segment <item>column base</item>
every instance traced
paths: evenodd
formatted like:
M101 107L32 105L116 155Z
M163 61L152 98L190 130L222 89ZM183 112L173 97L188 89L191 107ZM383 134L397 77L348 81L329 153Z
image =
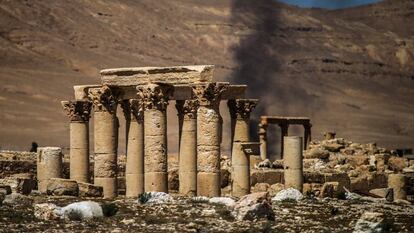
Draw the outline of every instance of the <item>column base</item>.
M126 183L126 197L138 197L138 195L143 193L144 191L144 175L142 174L127 174L125 175Z
M199 172L197 175L197 196L216 197L222 196L221 195L221 180L220 173Z
M180 172L179 175L179 193L186 196L195 196L197 192L197 172L195 171L191 172Z
M103 192L104 198L108 198L108 199L117 197L118 194L117 189L117 178L112 178L114 177L108 178L95 177L94 180L94 184L98 186L102 186L103 188Z
M166 172L146 172L144 176L145 192L152 192L150 191L159 192L163 192L168 193L168 173Z
M232 174L234 175L232 183L232 195L236 197L240 197L246 195L250 193L250 180L249 167L247 166L233 166L233 172Z

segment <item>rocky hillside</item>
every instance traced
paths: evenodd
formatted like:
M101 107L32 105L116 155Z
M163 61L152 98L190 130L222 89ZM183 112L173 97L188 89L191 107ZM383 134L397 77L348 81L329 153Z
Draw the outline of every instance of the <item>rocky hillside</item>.
M68 146L68 131L67 120L58 101L72 98L72 86L76 84L87 84L99 82L98 70L105 68L132 66L160 66L190 64L216 64L216 79L250 84L249 96L262 99L256 114L307 116L312 117L314 136L320 136L322 131L333 130L340 136L363 142L375 141L386 147L414 147L414 29L410 26L414 19L414 2L410 0L387 0L377 4L341 10L302 9L267 0L260 1L186 1L135 1L131 0L115 1L54 1L50 0L28 1L1 0L0 5L0 118L1 125L0 144L1 149L28 149L32 140L42 145ZM174 107L171 103L169 123L170 145L173 152L176 147L177 124ZM223 105L222 112L227 122L228 114ZM229 134L228 123L224 133ZM292 132L300 130L293 127Z

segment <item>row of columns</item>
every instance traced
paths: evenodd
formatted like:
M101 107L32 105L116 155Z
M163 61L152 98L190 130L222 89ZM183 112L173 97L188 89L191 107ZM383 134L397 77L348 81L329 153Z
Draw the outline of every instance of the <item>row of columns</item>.
M194 99L177 101L176 105L179 117L179 169L180 193L185 195L216 196L221 196L220 159L220 146L222 139L222 125L223 121L219 111L221 96L229 85L225 83L206 83L192 86ZM120 102L126 116L127 134L126 196L134 197L145 191L153 191L168 192L167 133L167 120L166 111L169 99L173 91L173 86L165 84L150 84L137 87L137 98ZM92 89L89 94L92 103L85 101L63 101L62 105L70 117L71 140L70 153L70 178L82 182L89 182L89 140L88 123L92 104L94 112L94 148L95 152L94 183L104 188L104 197L111 198L117 196L117 160L118 130L119 124L116 114L119 92L115 89L104 86L99 89ZM229 100L229 104L232 121L232 132L233 143L232 148L234 168L235 175L234 188L235 195L244 195L250 192L249 171L249 160L237 143L249 142L249 116L258 100Z

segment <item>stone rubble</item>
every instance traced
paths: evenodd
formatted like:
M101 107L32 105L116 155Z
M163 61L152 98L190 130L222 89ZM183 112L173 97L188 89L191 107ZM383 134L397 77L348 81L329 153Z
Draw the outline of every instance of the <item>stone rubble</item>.
M235 204L234 209L232 213L238 220L253 220L262 218L274 221L275 215L272 209L272 204L268 192L261 192L259 193L255 193L246 195L240 198L240 200Z
M303 199L304 197L301 192L296 189L292 188L287 188L289 189L284 189L277 193L272 199L272 201L299 201Z

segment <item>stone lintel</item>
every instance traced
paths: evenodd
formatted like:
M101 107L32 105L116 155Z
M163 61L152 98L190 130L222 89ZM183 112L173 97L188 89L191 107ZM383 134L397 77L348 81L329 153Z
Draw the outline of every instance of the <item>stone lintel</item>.
M310 118L304 117L292 117L274 116L261 116L261 124L265 125L268 124L290 124L309 125L310 123Z
M102 85L115 86L133 86L145 84L151 82L165 82L172 85L177 84L188 84L208 82L212 82L214 67L213 65L196 65L192 66L183 66L161 67L139 67L121 68L100 70Z
M94 88L99 88L102 86L97 84L93 84L91 85L79 85L73 86L74 90L75 101L76 100L81 100L85 101L90 99L88 97L89 91L89 89Z
M228 89L224 91L221 98L222 100L231 99L241 99L245 98L246 85L229 85ZM185 85L182 84L178 85L174 85L174 89L173 96L170 96L170 100L184 100L193 99L192 93L192 89L190 85ZM98 85L86 85L82 86L75 86L75 94L76 100L88 100L88 96L82 93L87 93L94 89L98 89L102 86ZM119 99L137 99L137 93L136 86L123 86L116 88L121 90Z

